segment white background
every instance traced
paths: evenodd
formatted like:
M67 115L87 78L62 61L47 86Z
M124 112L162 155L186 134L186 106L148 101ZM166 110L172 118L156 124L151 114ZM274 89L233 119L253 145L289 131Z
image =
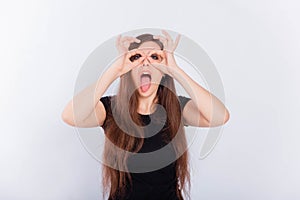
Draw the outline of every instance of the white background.
M193 1L189 0L181 1L114 1L60 1L56 0L40 1L27 1L1 1L0 6L1 23L0 40L0 87L1 91L0 106L1 135L0 142L0 199L11 200L19 199L26 200L66 200L101 199L101 175L100 164L89 155L80 142L75 129L63 123L60 117L62 110L73 94L75 81L81 66L89 54L103 42L120 33L141 28L161 28L173 30L183 34L195 41L203 48L214 62L223 82L226 98L225 103L232 116L225 126L220 140L212 153L204 160L193 159L190 163L193 167L191 196L193 200L295 200L300 198L299 185L300 175L299 114L300 109L299 78L299 55L300 49L299 2L290 0L265 0ZM197 154L197 148L192 148L192 153Z

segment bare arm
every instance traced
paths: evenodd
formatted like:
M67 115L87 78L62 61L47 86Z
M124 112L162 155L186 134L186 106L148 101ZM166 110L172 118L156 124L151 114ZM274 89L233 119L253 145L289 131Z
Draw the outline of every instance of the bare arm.
M187 103L183 111L183 116L185 120L185 124L193 126L206 127L210 127L219 126L227 122L230 116L229 112L222 102L215 96L201 86L185 73L177 64L173 53L178 44L180 38L179 34L174 42L169 34L164 30L163 31L162 31L165 37L159 35L155 36L162 41L165 47L165 52L166 56L167 64L166 66L153 64L153 66L165 73L176 79L184 88L190 96L192 100Z
M126 73L135 67L139 65L139 63L131 63L129 59L131 55L135 54L135 50L131 51L127 51L129 44L134 41L139 43L139 40L135 38L129 37L123 37L119 36L116 41L116 45L121 55L100 77L97 81L80 92L71 99L66 106L63 111L61 115L64 122L72 126L81 127L91 127L102 126L104 121L106 117L106 111L103 104L100 99L111 84L115 80L122 75Z
M176 67L173 66L172 69L173 73L173 77L181 84L188 93L192 100L187 103L183 111L183 116L187 124L192 126L207 127L212 127L219 126L226 123L229 119L229 112L222 102L216 97L197 83L182 70L178 66Z
M89 86L73 97L68 103L62 113L62 117L63 121L72 126L81 127L90 127L101 126L106 116L106 112L104 106L101 101L99 101L102 96L114 80L116 80L119 74L116 66L113 65L105 71L102 75L96 82Z

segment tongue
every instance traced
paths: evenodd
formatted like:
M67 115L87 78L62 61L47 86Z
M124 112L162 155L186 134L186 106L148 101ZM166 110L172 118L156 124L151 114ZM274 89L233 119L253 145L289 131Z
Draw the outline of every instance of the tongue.
M141 87L142 92L146 92L150 87L151 83L150 82L150 77L148 76L142 76L141 79L141 84L140 89Z

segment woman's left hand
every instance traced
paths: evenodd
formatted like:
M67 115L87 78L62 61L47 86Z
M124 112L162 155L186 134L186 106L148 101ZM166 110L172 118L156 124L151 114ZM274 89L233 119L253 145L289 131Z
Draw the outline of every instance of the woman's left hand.
M174 67L174 68L178 67L178 66L174 57L174 52L178 45L180 38L181 35L179 33L178 35L175 40L176 41L173 41L170 35L167 31L163 30L162 29L162 34L163 32L164 36L158 35L156 35L152 38L157 39L158 39L163 43L164 47L163 51L165 55L166 61L166 66L162 65L163 64L154 64L154 66L156 65L156 67L165 73L172 76L171 71L173 70L167 68L170 67Z

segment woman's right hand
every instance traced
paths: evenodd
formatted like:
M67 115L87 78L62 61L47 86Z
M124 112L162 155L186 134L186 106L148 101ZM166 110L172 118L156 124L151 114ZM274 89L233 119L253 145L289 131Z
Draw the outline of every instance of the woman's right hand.
M145 55L141 50L135 49L128 51L129 45L133 42L137 42L139 44L140 40L134 37L127 36L121 37L123 36L119 35L116 40L116 46L119 53L119 55L115 63L116 70L118 71L118 76L121 76L140 64L143 60L137 57L145 57Z

